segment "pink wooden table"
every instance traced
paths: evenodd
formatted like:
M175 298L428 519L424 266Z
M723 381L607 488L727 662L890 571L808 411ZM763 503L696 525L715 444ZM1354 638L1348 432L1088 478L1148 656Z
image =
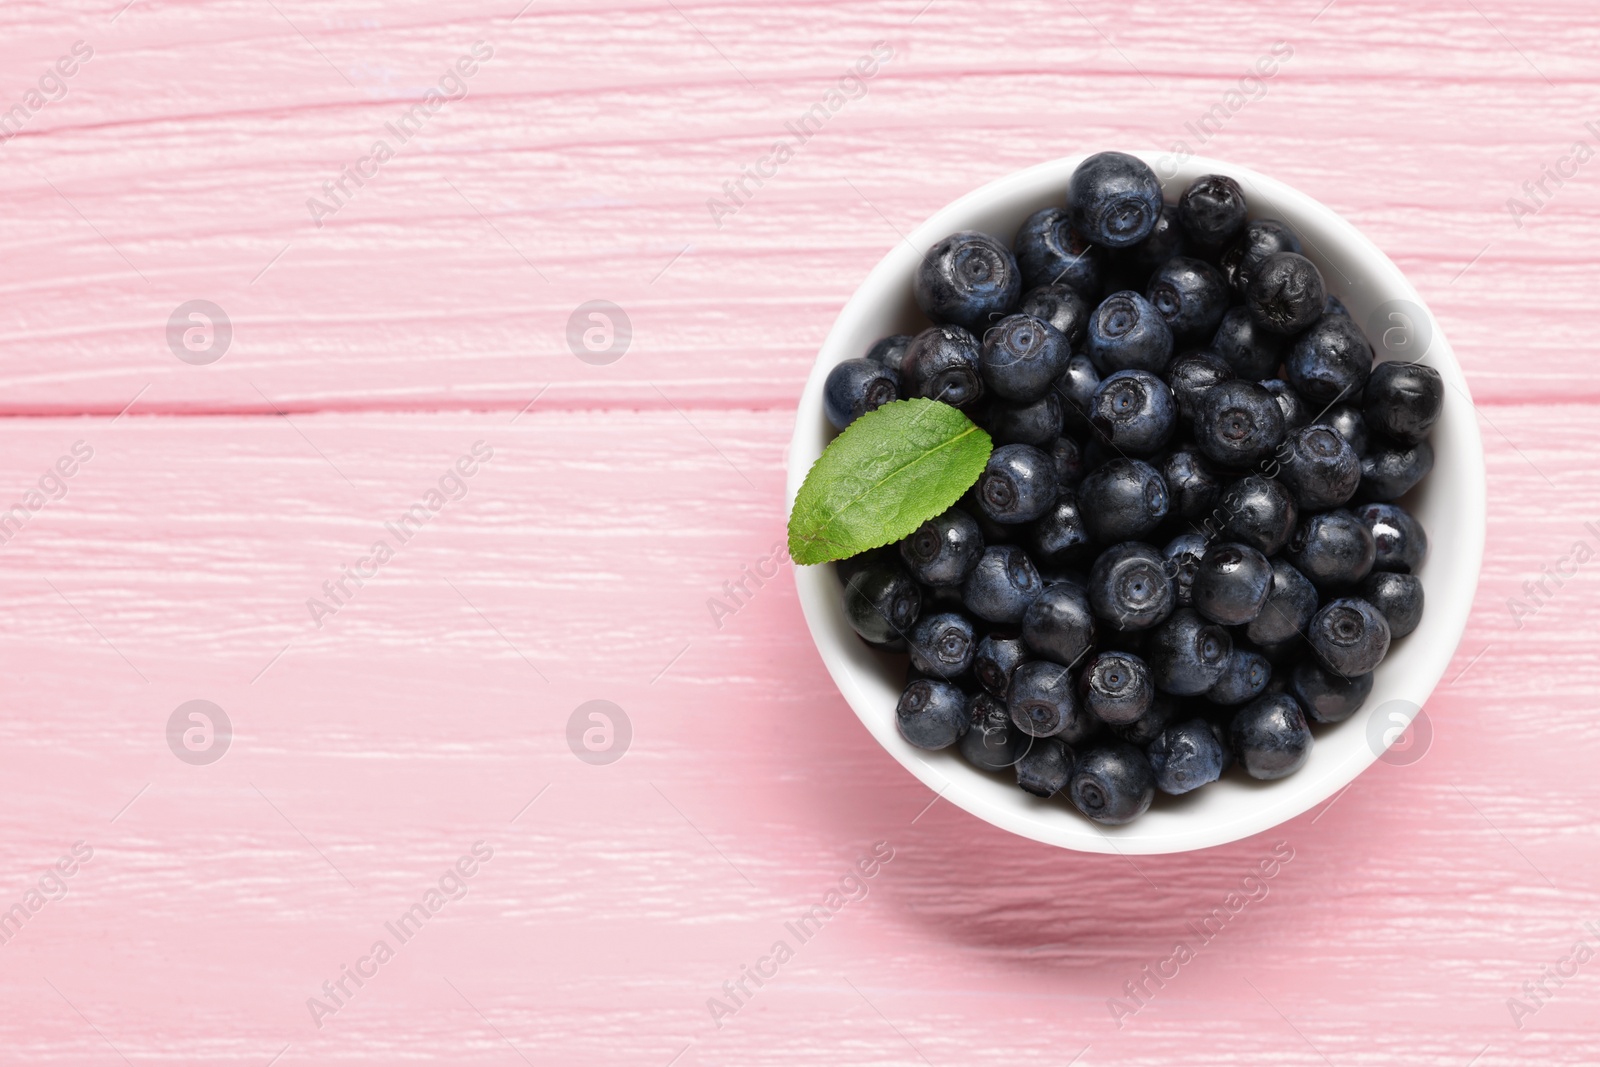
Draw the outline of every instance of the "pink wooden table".
M1593 1064L1600 1019L1596 573L1600 391L1593 382L1600 174L1600 12L1587 2L995 3L556 3L104 0L0 9L0 504L16 510L0 545L0 659L6 682L0 797L0 971L0 1062L87 1064L1225 1064ZM718 620L708 605L783 537L783 456L801 383L838 308L885 249L937 207L995 176L1076 150L1178 144L1277 174L1346 214L1409 272L1450 335L1474 388L1490 466L1489 557L1465 643L1428 710L1435 736L1420 762L1376 765L1334 802L1267 835L1203 853L1129 861L1056 851L1005 835L933 798L870 740L823 672L784 572ZM592 701L612 702L611 764L576 758ZM594 299L623 308L632 333L583 335ZM843 84L845 99L803 144L786 128ZM839 906L803 938L790 926L819 902ZM1191 926L1219 907L1229 919L1203 940ZM841 81L881 41L872 77ZM1244 76L1276 53L1272 78Z

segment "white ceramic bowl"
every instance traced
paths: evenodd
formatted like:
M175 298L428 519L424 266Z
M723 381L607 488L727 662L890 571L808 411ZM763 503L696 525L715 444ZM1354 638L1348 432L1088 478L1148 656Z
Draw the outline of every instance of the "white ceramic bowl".
M1208 173L1230 175L1244 186L1252 217L1280 218L1296 231L1329 285L1367 332L1381 361L1410 340L1412 358L1423 337L1432 334L1422 361L1440 371L1446 384L1444 410L1431 435L1437 461L1429 478L1403 502L1427 529L1431 548L1420 574L1427 595L1424 617L1416 632L1396 642L1376 673L1374 690L1361 710L1343 724L1315 727L1316 741L1310 761L1291 777L1275 782L1252 782L1234 769L1220 781L1181 798L1159 796L1149 812L1125 827L1102 827L1081 816L1063 796L1041 801L1021 791L1009 773L993 774L972 768L955 749L929 753L909 745L897 732L895 710L906 671L906 658L873 652L854 635L843 614L840 585L832 565L795 568L802 609L826 666L852 708L882 746L942 798L1005 830L1049 844L1087 852L1138 854L1179 852L1219 845L1267 830L1329 799L1379 757L1434 690L1461 639L1476 587L1485 537L1485 473L1481 442L1466 382L1445 338L1413 287L1381 251L1335 212L1283 183L1234 164L1198 157L1179 163L1155 153L1138 152L1160 175L1169 203L1195 178ZM954 231L976 229L1010 242L1024 218L1040 208L1061 203L1079 156L1046 163L995 181L942 209L886 255L846 304L819 354L802 396L788 458L788 499L790 506L807 472L834 434L823 413L823 381L834 364L862 355L880 337L927 328L912 296L912 276L926 248Z

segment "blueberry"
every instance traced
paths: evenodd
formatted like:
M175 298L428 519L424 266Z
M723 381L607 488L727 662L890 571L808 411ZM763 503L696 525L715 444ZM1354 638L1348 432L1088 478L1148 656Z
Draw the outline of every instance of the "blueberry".
M967 697L959 688L948 682L923 678L911 681L904 689L896 709L896 722L902 737L916 747L933 750L945 748L955 743L971 722Z
M1018 666L1029 658L1027 648L1020 635L1003 633L992 633L979 640L974 656L972 667L981 685L990 693L1003 700L1007 697L1012 676Z
M1277 476L1289 489L1301 509L1316 510L1337 507L1347 502L1354 496L1361 477L1360 459L1351 444L1330 426L1312 425L1289 432Z
M990 409L987 426L996 444L1026 444L1041 448L1053 449L1063 430L1063 415L1062 402L1055 393L1051 392L1036 401L1025 404L996 404Z
M1225 629L1204 619L1192 609L1182 607L1153 631L1147 653L1147 660L1158 688L1175 695L1190 696L1205 693L1221 678L1233 651L1232 639Z
M1137 292L1126 290L1111 294L1098 305L1090 319L1085 352L1100 373L1107 374L1120 370L1144 370L1158 375L1165 371L1173 352L1173 336L1165 321L1152 305Z
M960 508L951 508L936 518L929 520L899 543L899 553L912 575L920 582L931 585L957 585L975 566L985 546L977 523Z
M1221 493L1222 483L1210 464L1194 445L1185 444L1167 454L1160 464L1160 471L1168 487L1170 513L1175 516L1190 519L1209 514L1213 509Z
M1017 783L1021 789L1035 796L1046 798L1053 796L1065 787L1070 778L1075 759L1073 751L1056 737L1037 739L1016 762Z
M989 235L973 231L963 231L944 238L929 249L915 274L914 293L918 304L932 322L956 324L978 333L1009 312L1020 296L1022 282L1017 263L1005 245Z
M1104 274L1104 252L1072 230L1068 211L1060 207L1047 207L1031 215L1018 231L1014 243L1017 262L1025 288L1064 284L1088 296L1098 294Z
M1371 372L1373 352L1364 334L1349 317L1338 315L1323 315L1292 343L1285 358L1285 368L1289 382L1305 399L1315 405L1329 405L1341 400L1351 400L1363 389Z
M1348 316L1350 314L1345 304L1336 296L1329 294L1324 309L1324 314L1338 314Z
M826 416L835 429L842 430L858 417L898 398L898 377L878 363L863 358L846 360L836 365L826 377L824 391L824 408Z
M1367 424L1400 444L1409 445L1418 443L1426 437L1442 411L1444 387L1440 374L1433 368L1414 363L1384 362L1373 369L1365 389L1364 412Z
M1013 524L1029 522L1043 515L1055 498L1057 489L1054 460L1047 454L1032 445L1012 444L995 448L976 486L978 503L984 514L996 523Z
M1285 693L1271 693L1258 698L1238 711L1231 720L1229 733L1233 753L1248 775L1261 780L1281 779L1301 768L1309 759L1313 741L1303 710L1293 697Z
M1198 531L1178 535L1163 548L1163 555L1167 562L1166 572L1171 576L1177 607L1189 607L1193 606L1193 584L1208 547L1207 537Z
M1433 466L1434 456L1430 443L1425 440L1411 446L1401 446L1380 442L1361 458L1362 477L1357 494L1360 499L1368 501L1393 501L1408 492L1430 472Z
M1141 460L1120 458L1111 460L1089 472L1084 478L1078 490L1080 515L1092 538L1103 545L1145 538L1166 516L1168 508L1167 486L1156 468Z
M1241 297L1246 295L1251 278L1268 257L1281 252L1299 253L1302 249L1299 240L1287 226L1278 220L1261 219L1248 223L1243 234L1222 253L1219 264L1230 287Z
M987 330L983 336L980 354L981 373L987 389L993 395L1009 401L1023 403L1035 401L1049 393L1054 382L1063 372L1070 357L1070 345L1064 336L1041 318L1024 314L1014 314L1006 317Z
M849 623L863 639L875 643L886 643L903 638L915 624L921 609L922 598L919 587L899 566L879 564L858 570L849 578L844 591L844 606Z
M1112 248L1126 247L1142 240L1150 234L1162 210L1162 190L1154 171L1140 159L1120 152L1102 152L1085 159L1075 170L1069 182L1068 199L1072 228L1093 243Z
M1157 690L1147 710L1135 722L1110 726L1110 731L1121 740L1140 747L1147 746L1161 734L1179 715L1183 709L1175 698Z
M1246 292L1246 303L1254 323L1265 331L1287 336L1300 333L1322 316L1327 293L1320 271L1310 260L1295 252L1280 252L1266 258L1250 277Z
M1022 637L1028 648L1037 655L1066 667L1073 667L1095 646L1096 626L1088 599L1080 589L1069 584L1048 585L1027 607L1021 622Z
M1176 607L1176 594L1168 574L1166 558L1152 546L1135 542L1126 542L1106 549L1096 560L1089 574L1088 595L1090 606L1096 616L1107 621L1114 629L1126 631L1147 629L1165 620Z
M1025 542L1041 563L1057 566L1083 562L1093 553L1093 543L1084 524L1079 508L1077 494L1073 489L1059 490L1056 500L1045 514L1028 527L1024 537Z
M1345 721L1357 711L1373 688L1374 680L1372 673L1361 674L1348 678L1326 671L1313 660L1308 658L1295 665L1290 676L1290 690L1311 721L1328 724Z
M1405 509L1393 504L1379 503L1364 505L1355 510L1356 517L1373 533L1376 549L1374 570L1414 573L1421 565L1427 553L1428 541L1422 525Z
M1258 384L1273 396L1284 416L1286 431L1292 431L1311 423L1313 413L1305 402L1287 381L1277 378L1262 379Z
M1110 261L1113 270L1106 280L1108 290L1137 286L1168 259L1187 254L1186 240L1176 205L1164 205L1148 236L1134 244L1112 251ZM1119 283L1118 276L1122 283L1133 282L1129 285Z
M1092 728L1092 721L1078 704L1073 692L1072 678L1067 668L1052 662L1037 660L1022 664L1014 673L1007 704L1010 717L1019 730L1032 737L1060 737L1069 744L1078 743Z
M1043 590L1043 584L1033 563L1021 548L1010 545L992 545L985 549L978 563L962 582L962 602L968 611L989 622L1015 625L1020 622L1028 605Z
M1054 462L1058 486L1061 491L1077 484L1084 474L1082 451L1076 441L1069 437L1062 436L1053 441L1048 450Z
M1176 339L1209 339L1214 335L1228 306L1228 290L1222 274L1210 264L1202 260L1179 256L1169 259L1157 269L1150 279L1146 292L1147 299L1166 323Z
M1137 655L1119 651L1104 651L1097 655L1086 667L1080 680L1080 688L1086 709L1103 723L1114 725L1126 725L1134 723L1147 713L1155 696L1155 686L1148 667Z
M1078 423L1087 428L1087 410L1100 381L1100 374L1088 357L1083 355L1074 355L1069 360L1066 369L1056 382L1054 388L1067 404L1064 410L1069 428L1074 425L1074 413L1078 414Z
M1226 625L1245 625L1258 617L1270 593L1274 577L1272 566L1261 552L1247 545L1238 543L1222 543L1210 547L1203 558L1193 583L1192 596L1195 610L1214 622Z
M838 579L842 586L846 586L857 573L876 567L887 567L892 569L899 567L894 546L884 546L835 561L834 565Z
M1074 767L1068 787L1069 796L1077 808L1093 821L1106 825L1121 825L1132 821L1148 809L1154 797L1155 785L1154 775L1145 753L1125 742L1111 742L1089 750L1080 757Z
M1237 380L1219 383L1205 393L1194 422L1195 442L1208 458L1225 467L1242 468L1251 466L1270 456L1284 440L1286 428L1282 412L1272 395L1253 382Z
M1305 629L1317 610L1319 598L1315 585L1291 564L1280 557L1272 561L1273 576L1272 589L1260 613L1246 628L1246 637L1253 643L1264 646L1277 645L1296 639Z
M1225 490L1217 510L1225 517L1221 531L1228 539L1246 544L1269 556L1276 554L1287 543L1293 532L1298 518L1298 511L1288 490L1281 482L1258 475L1250 475L1236 481Z
M973 405L984 397L984 387L981 375L979 347L975 336L960 326L943 326L931 328L915 336L905 351L901 384L903 395L938 400L961 408Z
M1180 355L1169 366L1164 379L1177 405L1180 422L1187 427L1192 424L1204 396L1212 387L1235 377L1231 367L1214 353L1207 350L1193 350Z
M1004 703L986 692L969 697L963 694L966 704L965 720L958 741L958 747L964 757L975 766L985 771L1000 771L1012 766L1033 741L1014 728Z
M1299 522L1285 550L1288 561L1321 589L1350 587L1361 581L1372 569L1376 554L1374 538L1370 529L1352 513L1342 508L1308 516Z
M1386 571L1374 571L1362 583L1359 590L1363 599L1374 605L1384 616L1389 625L1392 638L1403 637L1414 631L1422 618L1424 599L1421 581L1414 574Z
M1103 379L1097 389L1090 407L1091 424L1118 452L1142 456L1151 454L1164 446L1176 430L1177 408L1170 390L1162 380L1145 371L1129 370L1116 372Z
M1181 795L1220 778L1226 759L1226 751L1211 724L1197 718L1167 728L1147 747L1147 756L1153 773L1155 787L1168 795Z
M1312 421L1314 425L1324 425L1333 429L1350 444L1359 458L1369 450L1369 434L1364 417L1360 409L1352 404L1342 403L1329 408Z
M893 335L881 339L872 345L863 358L873 361L898 375L903 367L905 351L913 338L909 335Z
M1272 676L1272 668L1266 657L1257 651L1236 647L1231 655L1221 678L1205 694L1207 699L1218 705L1231 706L1243 704L1255 699L1265 691Z
M1087 336L1088 323L1092 312L1092 305L1078 289L1066 284L1042 285L1024 294L1018 309L1019 314L1034 317L1045 322L1057 331L1066 341L1069 349L1081 347Z
M988 693L981 693L971 699L969 706L970 719L968 729L960 738L959 745L962 755L975 766L983 770L998 771L1013 766L1019 757L1029 746L1029 739L1014 727L1004 703Z
M1210 349L1232 368L1234 375L1250 380L1262 380L1275 376L1289 348L1287 339L1259 328L1254 323L1247 308L1239 306L1231 308L1224 314L1211 341Z
M930 676L946 679L953 679L967 672L972 666L977 640L972 622L964 615L952 612L943 612L935 614L924 614L907 636L911 662L920 671Z
M1241 236L1247 223L1247 208L1243 192L1238 182L1229 177L1220 175L1205 175L1192 182L1179 199L1178 208L1179 217L1187 236L1197 245L1204 248L1220 248Z
M1346 597L1334 600L1324 606L1312 619L1307 634L1313 649L1324 666L1335 673L1347 678L1371 672L1382 661L1389 648L1391 636L1387 621L1379 610L1364 600Z
M1206 722L1222 751L1222 770L1225 771L1232 766L1235 760L1229 744L1227 723L1213 719Z

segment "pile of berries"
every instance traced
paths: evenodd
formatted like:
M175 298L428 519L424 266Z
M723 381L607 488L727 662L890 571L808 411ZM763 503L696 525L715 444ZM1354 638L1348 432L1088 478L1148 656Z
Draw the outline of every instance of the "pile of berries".
M1169 205L1152 170L1136 157L1107 151L1089 158L1073 172L1064 207L1046 207L1025 221L1010 247L987 233L957 232L930 248L915 275L915 298L933 326L914 336L888 336L826 379L826 415L837 428L895 398L924 397L960 407L996 444L983 475L961 501L899 542L837 563L847 616L860 637L883 651L908 651L911 667L896 715L904 739L927 750L957 746L967 760L1043 798L1063 792L1087 818L1122 825L1147 811L1157 792L1180 795L1217 780L1232 763L1253 779L1284 778L1309 760L1314 724L1339 723L1359 709L1391 644L1418 626L1424 598L1417 572L1428 547L1423 527L1397 502L1432 469L1428 433L1442 410L1443 380L1422 364L1383 363L1283 222L1250 218L1241 186L1226 176L1202 176Z

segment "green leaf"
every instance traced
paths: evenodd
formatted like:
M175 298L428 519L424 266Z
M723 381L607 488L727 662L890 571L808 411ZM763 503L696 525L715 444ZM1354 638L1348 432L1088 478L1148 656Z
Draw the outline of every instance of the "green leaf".
M797 564L815 564L845 558L901 539L954 504L982 473L992 451L992 439L955 407L928 399L911 399L887 404L854 420L826 449L813 465L797 495L788 525L790 555Z

